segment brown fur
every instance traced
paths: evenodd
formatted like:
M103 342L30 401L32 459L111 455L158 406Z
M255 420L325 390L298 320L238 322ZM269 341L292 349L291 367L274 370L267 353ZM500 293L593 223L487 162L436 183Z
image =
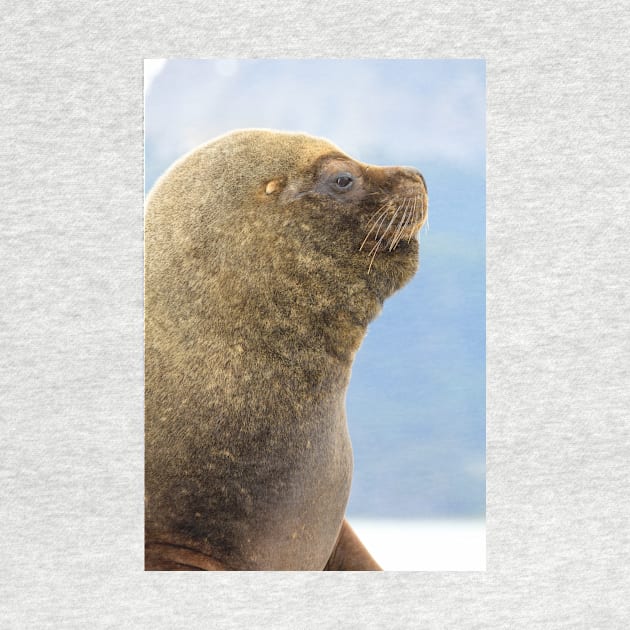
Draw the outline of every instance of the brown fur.
M408 281L417 270L417 241L413 237L426 217L426 189L420 174L409 169L372 167L352 160L331 143L305 135L254 130L231 133L199 148L175 164L155 186L148 200L145 225L146 517L147 570L272 569L379 568L343 521L352 472L352 452L347 430L344 403L353 359L369 322L377 316L384 300ZM351 171L356 180L350 192L331 192L330 180L339 171ZM411 217L412 199L415 212L413 225L389 220L404 203ZM368 232L379 212L383 216L379 227Z

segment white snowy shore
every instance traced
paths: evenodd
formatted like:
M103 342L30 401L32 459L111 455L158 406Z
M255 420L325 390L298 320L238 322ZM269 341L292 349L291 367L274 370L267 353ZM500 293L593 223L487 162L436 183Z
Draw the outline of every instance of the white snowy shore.
M352 527L373 556L385 570L398 571L485 571L486 565L485 520L409 520L348 518Z

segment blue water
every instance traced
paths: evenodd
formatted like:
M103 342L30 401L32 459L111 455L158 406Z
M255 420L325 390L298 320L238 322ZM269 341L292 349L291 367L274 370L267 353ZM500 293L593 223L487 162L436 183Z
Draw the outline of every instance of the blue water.
M369 327L368 334L356 358L347 400L349 424L355 452L355 473L349 510L350 514L388 516L478 516L485 512L485 264L484 227L478 205L483 197L483 180L445 173L434 177L430 168L424 168L430 192L430 229L422 231L420 238L421 268L410 284L386 302L382 315ZM461 188L449 185L456 178L466 184Z

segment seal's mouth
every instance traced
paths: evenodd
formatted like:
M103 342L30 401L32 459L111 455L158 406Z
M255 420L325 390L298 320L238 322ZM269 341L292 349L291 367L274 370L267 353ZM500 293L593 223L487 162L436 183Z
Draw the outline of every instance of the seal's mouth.
M393 252L403 240L408 242L415 237L426 221L428 212L427 196L425 194L401 198L389 199L372 214L367 223L367 233L359 249L363 251L370 247L368 254L370 260L368 274L378 252Z

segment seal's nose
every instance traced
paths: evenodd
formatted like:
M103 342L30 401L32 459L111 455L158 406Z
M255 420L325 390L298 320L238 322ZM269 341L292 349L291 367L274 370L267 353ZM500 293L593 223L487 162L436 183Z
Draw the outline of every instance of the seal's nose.
M426 183L424 178L420 171L414 167L408 167L403 167L408 176L416 181L421 182L424 188L425 192L427 191Z

